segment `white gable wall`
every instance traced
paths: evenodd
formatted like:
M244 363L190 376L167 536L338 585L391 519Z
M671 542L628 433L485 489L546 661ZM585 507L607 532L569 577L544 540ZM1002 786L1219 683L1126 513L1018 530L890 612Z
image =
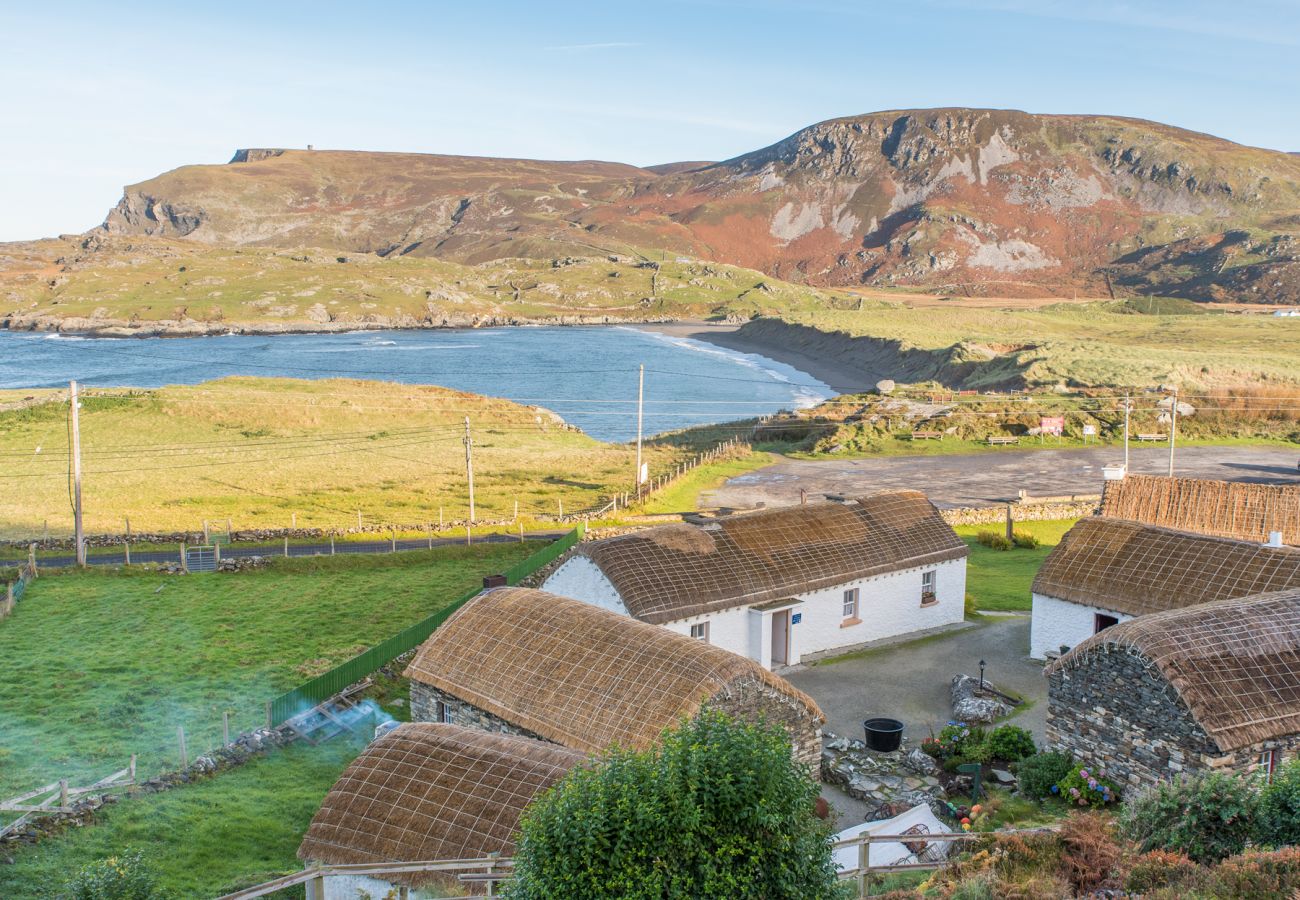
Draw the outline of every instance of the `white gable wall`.
M559 566L545 581L539 589L578 600L624 615L630 615L620 594L598 566L585 556L575 555Z
M1080 604L1033 592L1030 645L1030 657L1044 660L1048 651L1059 651L1061 646L1073 647L1095 634L1095 617L1098 613L1115 617L1121 622L1130 620L1133 616L1108 609Z

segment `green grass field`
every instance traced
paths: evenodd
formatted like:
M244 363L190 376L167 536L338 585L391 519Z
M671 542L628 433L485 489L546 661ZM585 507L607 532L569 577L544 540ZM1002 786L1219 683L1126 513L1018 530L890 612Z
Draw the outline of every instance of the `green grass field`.
M181 898L211 897L289 873L302 867L295 856L301 838L327 791L363 746L362 741L341 737L316 747L300 742L203 781L163 793L129 798L98 813L95 826L72 830L14 854L14 865L0 864L0 895L8 900L39 900L57 895L64 881L85 865L130 849L141 849L157 871L162 886Z
M1038 569L1049 552L1077 519L1015 523L1015 530L1028 533L1038 538L1041 544L1035 549L993 550L978 543L976 537L979 532L989 530L1003 534L1003 525L959 526L955 529L972 549L968 561L967 592L977 610L998 611L1029 611L1031 604L1030 586Z
M131 754L137 754L142 777L175 767L178 761L177 726L185 726L190 759L221 743L222 711L230 711L233 733L262 724L266 701L430 614L479 584L483 575L502 571L539 548L532 542L453 547L380 556L281 560L263 570L242 573L177 576L115 570L53 575L37 580L11 616L0 623L0 657L16 676L0 680L0 797L8 797L67 776L78 786L125 767Z
M665 514L695 511L700 508L701 494L718 487L727 479L759 469L777 462L777 457L771 453L759 451L747 455L701 466L652 496L646 503L641 511L647 514Z

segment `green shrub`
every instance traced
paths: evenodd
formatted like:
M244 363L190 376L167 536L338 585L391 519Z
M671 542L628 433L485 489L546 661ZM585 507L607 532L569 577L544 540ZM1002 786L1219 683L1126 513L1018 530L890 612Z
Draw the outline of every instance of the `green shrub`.
M998 532L985 530L987 531L980 531L977 535L977 541L982 545L994 550L1001 551L1006 551L1010 550L1015 546L1012 540L1008 539L1005 535Z
M1290 847L1270 852L1253 851L1226 859L1213 869L1209 880L1210 894L1216 897L1230 897L1236 900L1272 900L1272 898L1289 897L1300 890L1300 848Z
M1073 759L1069 754L1058 751L1045 751L1037 753L1022 760L1015 767L1020 790L1030 797L1041 799L1052 794L1055 786L1073 770Z
M1082 807L1100 807L1116 802L1119 798L1118 789L1107 780L1104 769L1091 769L1085 766L1072 767L1070 772L1056 784L1057 790L1053 791L1069 804Z
M1039 545L1039 539L1032 534L1026 532L1016 531L1013 534L1012 541L1015 547L1023 549L1036 549Z
M1197 880L1201 874L1201 867L1183 854L1164 850L1154 850L1137 857L1130 865L1124 881L1124 888L1133 893L1144 894L1163 888L1187 885Z
M1261 845L1282 846L1300 844L1300 759L1294 759L1274 772L1272 781L1262 787L1259 795L1255 835L1255 841Z
M1122 832L1144 852L1160 849L1184 853L1194 861L1202 863L1215 862L1242 851L1253 831L1257 797L1246 779L1218 772L1213 772L1162 784L1129 800L1125 805L1121 817Z
M1019 761L1035 754L1037 749L1032 734L1026 730L1014 725L1006 724L993 729L986 737L985 744L989 749L992 758L1012 762Z
M65 884L63 896L69 900L166 900L172 896L158 887L154 873L143 857L141 851L135 850L96 861L84 867Z
M738 723L718 713L710 711L666 734L661 744L641 752L614 750L593 764L576 768L532 805L523 818L509 897L542 900L566 898L684 898L793 898L838 896L840 891L831 854L831 827L813 814L819 787L791 758L789 739L781 728Z

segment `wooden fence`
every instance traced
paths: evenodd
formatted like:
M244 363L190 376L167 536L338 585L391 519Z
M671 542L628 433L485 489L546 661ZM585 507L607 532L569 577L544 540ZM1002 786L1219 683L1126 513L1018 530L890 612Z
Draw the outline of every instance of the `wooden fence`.
M21 814L18 818L6 824L0 824L0 837L18 830L38 815L74 811L71 802L75 798L89 793L127 787L136 783L136 758L133 754L128 766L86 787L70 787L68 779L63 779L25 793L0 803L0 813L16 812Z
M28 583L37 577L36 550L36 545L32 544L29 549L28 559L18 567L18 576L14 581L8 582L4 585L4 595L0 600L0 619L4 619L13 612L17 601L21 599L27 587Z

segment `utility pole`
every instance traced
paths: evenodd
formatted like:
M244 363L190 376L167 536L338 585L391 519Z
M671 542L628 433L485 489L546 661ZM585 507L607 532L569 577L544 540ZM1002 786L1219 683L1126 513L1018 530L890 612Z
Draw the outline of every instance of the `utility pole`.
M1177 424L1178 410L1178 391L1175 387L1172 394L1171 417L1171 426L1169 444L1168 476L1173 478L1174 472L1174 466Z
M1126 392L1124 400L1124 466L1126 475L1129 465L1129 448L1130 422L1131 404L1130 395Z
M474 485L472 458L472 439L470 431L470 420L467 415L464 420L465 429L464 442L466 458L466 464L469 498L469 523L472 524L475 520L475 508Z
M86 565L86 556L83 529L81 457L79 424L79 404L77 383L74 379L70 384L71 448L74 485L74 497L73 502L76 557L79 566Z
M640 487L642 482L642 441L643 417L644 381L644 367L642 363L639 367L638 392L637 423L636 468L634 482L639 497L641 491Z

